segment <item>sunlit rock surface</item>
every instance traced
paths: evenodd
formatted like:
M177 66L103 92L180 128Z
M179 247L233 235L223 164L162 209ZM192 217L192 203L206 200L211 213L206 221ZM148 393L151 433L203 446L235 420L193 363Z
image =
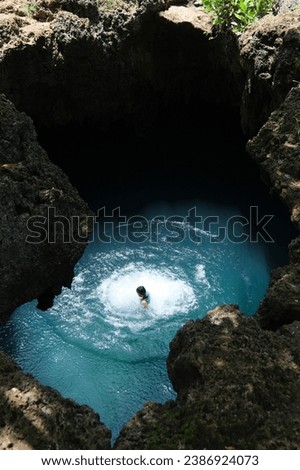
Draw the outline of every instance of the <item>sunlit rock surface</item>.
M299 401L298 393L300 374L300 360L299 339L295 340L291 331L285 335L263 330L254 318L247 318L233 305L226 305L209 312L204 319L187 322L177 333L171 343L168 364L169 375L178 398L165 404L149 403L129 421L123 429L115 445L115 449L299 449L300 430Z
M73 401L62 397L59 393L52 389L38 384L31 375L25 374L17 367L15 363L0 351L0 450L23 450L40 449L47 450L110 449L110 443L111 433L101 421L99 415L87 406L80 406Z
M249 27L238 39L230 34L225 40L211 37L209 18L181 6L167 10L167 2L121 2L113 12L99 7L94 0L38 0L34 11L24 10L23 0L0 2L1 60L0 89L15 105L2 96L0 103L0 150L1 238L1 318L5 319L17 305L36 296L44 308L63 285L70 285L73 267L84 246L78 244L50 246L24 245L28 216L44 215L49 203L68 219L74 212L80 215L80 234L84 239L89 231L84 219L90 212L60 170L52 165L37 142L32 121L18 110L24 111L41 125L48 126L78 121L109 123L118 115L133 117L144 129L153 121L163 97L167 105L180 95L189 103L196 98L235 106L241 104L241 119L245 134L251 137L247 150L260 167L263 179L288 207L295 226L299 229L299 94L300 70L298 57L300 18L298 11L268 15ZM116 442L115 449L300 449L299 360L299 277L299 238L290 244L290 264L274 271L269 289L256 316L248 319L233 305L219 307L202 320L189 322L180 329L171 343L167 366L178 399L165 404L149 403L127 423ZM90 410L65 401L56 392L43 388L1 354L1 448L74 448L99 449L109 448L109 433ZM188 64L193 82L184 80ZM175 75L170 66L173 62L181 73ZM168 43L161 40L168 31ZM86 427L89 434L79 432Z

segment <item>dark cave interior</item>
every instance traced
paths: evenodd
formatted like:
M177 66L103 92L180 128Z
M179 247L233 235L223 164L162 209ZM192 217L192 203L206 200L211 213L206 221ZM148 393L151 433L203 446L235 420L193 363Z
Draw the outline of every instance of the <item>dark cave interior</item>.
M257 164L246 154L245 147L248 138L241 131L239 110L234 108L199 105L191 106L174 106L161 112L150 129L139 130L137 125L121 120L116 120L108 129L102 130L94 126L83 126L76 124L48 129L36 127L39 141L53 162L62 168L81 195L95 213L103 206L110 211L122 205L122 212L129 215L141 213L144 205L154 200L162 200L170 201L192 198L207 198L208 193L211 202L237 205L244 215L249 214L249 205L262 207L262 212L275 215L269 226L276 242L285 247L287 256L287 245L297 233L290 221L288 210L275 194L270 194L269 188L262 182ZM239 197L240 192L248 194L247 198Z

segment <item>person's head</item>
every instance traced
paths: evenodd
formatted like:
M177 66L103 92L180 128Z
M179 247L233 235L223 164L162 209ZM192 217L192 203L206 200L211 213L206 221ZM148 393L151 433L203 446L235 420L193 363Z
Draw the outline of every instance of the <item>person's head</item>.
M136 291L139 296L143 298L144 298L146 294L146 290L144 286L140 286L136 288Z

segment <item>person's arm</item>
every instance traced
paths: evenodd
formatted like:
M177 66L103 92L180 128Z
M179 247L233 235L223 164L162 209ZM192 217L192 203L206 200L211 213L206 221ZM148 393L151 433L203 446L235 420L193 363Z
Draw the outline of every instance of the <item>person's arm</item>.
M141 303L144 308L148 308L148 303L146 299L143 299L141 302Z

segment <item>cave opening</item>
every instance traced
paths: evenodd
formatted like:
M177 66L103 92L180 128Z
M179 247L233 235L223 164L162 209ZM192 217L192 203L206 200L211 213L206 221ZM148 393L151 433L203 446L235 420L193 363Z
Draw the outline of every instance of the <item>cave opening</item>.
M98 412L116 440L121 428L146 401L164 402L176 397L165 368L170 340L187 320L203 317L207 311L223 303L236 303L246 315L253 315L266 290L271 270L288 262L288 244L294 234L288 211L261 181L259 169L244 150L248 137L242 132L240 111L243 74L236 64L238 56L230 60L224 54L224 43L209 41L205 35L188 24L177 25L161 17L152 22L153 14L124 47L129 51L121 67L123 75L119 92L117 78L112 76L107 98L100 96L106 106L97 122L97 91L103 84L92 83L91 92L76 68L68 72L74 78L73 91L78 87L78 103L70 102L74 116L67 122L59 126L51 116L49 125L33 116L39 142L54 163L61 168L94 212L103 207L110 213L119 206L126 217L142 216L145 223L157 216L177 217L172 226L180 234L199 235L198 244L192 238L165 244L167 225L158 234L160 243L139 242L130 231L128 244L113 239L111 243L90 243L76 267L71 289L65 288L46 312L37 311L35 301L18 308L1 333L5 350L27 371L31 372L41 383L57 388L63 395L89 405ZM221 223L237 216L238 232L233 228L234 241L228 239L218 240L214 227L190 228L184 218L192 207L199 207L199 217L220 217ZM258 238L259 226L243 227L251 207L259 207L258 220L272 214L267 231L275 243ZM148 317L136 305L135 287L144 282L151 292L152 305ZM83 108L86 117L81 121L79 114L83 89L90 98L95 94L95 108L89 119L90 104ZM240 243L241 235L251 236L254 243ZM66 95L66 104L72 95Z
M280 265L288 262L288 244L297 232L292 225L288 209L261 179L259 167L250 157L245 149L248 136L244 134L241 125L240 108L236 106L219 105L195 102L187 104L178 102L159 111L149 127L140 127L139 122L131 119L117 118L104 129L99 125L83 125L76 123L48 128L36 126L39 142L47 152L51 160L62 169L95 214L104 206L109 212L120 205L125 215L139 214L146 205L155 201L163 200L169 202L196 197L206 199L213 203L236 204L245 217L249 217L249 206L261 206L263 214L273 214L268 226L273 238L284 249L278 259Z
M93 124L89 126L76 123L48 128L36 126L39 142L47 152L52 162L58 165L68 176L71 182L94 211L101 205L112 207L121 202L130 211L137 211L151 196L151 191L156 197L179 198L188 194L203 194L209 185L215 185L215 199L221 198L221 187L217 183L227 184L228 192L233 191L237 183L246 192L250 185L256 185L258 192L263 191L267 196L268 190L260 180L259 169L247 154L245 150L247 139L241 130L239 109L226 106L217 106L200 103L189 105L177 103L159 112L150 128L139 129L139 123L117 118L106 130Z
M99 413L101 420L112 432L112 445L117 438L123 425L148 401L162 403L177 398L165 366L170 342L185 321L204 317L208 311L223 303L239 305L244 315L253 315L267 288L271 269L287 262L287 246L291 235L288 211L269 192L260 179L258 168L245 152L246 138L241 131L239 113L237 108L206 106L198 103L193 106L173 106L161 113L148 133L120 119L104 130L91 126L72 125L47 129L37 128L39 141L53 162L60 166L94 212L104 205L109 213L118 206L128 218L124 228L128 229L126 241L112 237L110 242L94 239L88 246L77 264L71 288L65 288L46 312L38 310L34 301L19 307L0 332L0 340L4 350L19 363L24 371L29 372L43 384L56 388L63 396L74 399L78 404L86 404ZM219 216L221 223L232 217L249 217L249 206L258 207L260 218L267 214L274 215L267 228L275 243L266 243L261 238L253 243L217 239L214 227L191 228L185 217L190 208L197 207L200 216ZM144 225L158 215L172 218L172 229L192 237L166 243L166 236L173 235L166 224L158 229L158 241L140 240L130 231L131 221L141 215ZM138 285L145 285L151 296L150 307L146 313L140 308L135 290ZM197 233L201 242L195 243Z

